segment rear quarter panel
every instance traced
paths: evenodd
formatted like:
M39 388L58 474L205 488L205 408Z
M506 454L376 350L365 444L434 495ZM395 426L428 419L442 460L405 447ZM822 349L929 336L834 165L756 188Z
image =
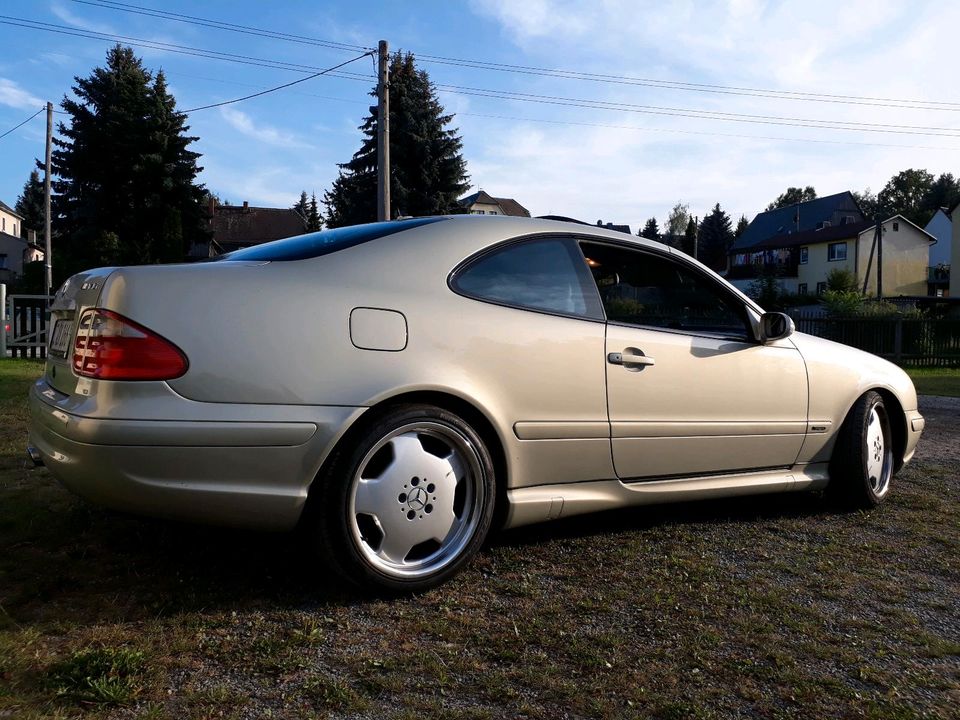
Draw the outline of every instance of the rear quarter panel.
M614 477L609 449L605 387L604 323L548 315L489 304L459 296L447 287L447 276L457 264L487 244L519 234L511 223L493 223L448 221L393 235L315 259L254 265L219 262L199 265L120 269L111 276L100 303L130 317L173 341L186 353L191 366L184 376L168 383L175 392L197 402L369 406L405 392L441 391L463 398L483 411L500 437L513 477L526 484ZM350 312L357 307L389 309L404 314L408 328L408 346L398 352L359 349L350 341ZM593 423L603 437L519 441L512 428L517 421Z

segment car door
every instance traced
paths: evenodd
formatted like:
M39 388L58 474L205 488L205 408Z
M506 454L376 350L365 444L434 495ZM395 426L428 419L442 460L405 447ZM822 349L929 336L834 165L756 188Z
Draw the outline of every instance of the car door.
M612 454L617 475L624 480L658 479L787 467L795 462L805 436L807 416L807 379L803 358L788 338L763 345L755 340L745 303L716 279L695 265L668 254L603 243L584 242L580 244L598 287L608 320L606 334L608 410L611 426Z

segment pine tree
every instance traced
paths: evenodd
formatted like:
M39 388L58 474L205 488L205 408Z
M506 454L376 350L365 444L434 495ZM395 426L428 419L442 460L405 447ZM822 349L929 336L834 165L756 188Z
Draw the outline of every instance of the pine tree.
M152 75L130 49L117 45L107 52L106 67L96 68L88 78L75 77L74 98L65 97L61 105L72 118L69 126L60 122L53 155L54 222L63 250L59 270L74 271L96 265L182 261L192 244L207 237L203 186L196 184L198 154L187 149L198 138L187 136L186 115L178 113L162 72Z
M317 199L315 193L313 193L309 202L307 216L307 228L308 232L315 232L321 230L323 226L323 221L319 213Z
M739 238L746 230L749 226L749 223L744 215L742 215L738 222L734 234L735 239Z
M298 215L302 219L305 229L308 229L309 223L308 216L309 218L309 200L305 190L301 192L299 200L294 204L292 208Z
M655 217L651 217L647 221L645 225L638 235L645 238L660 241L660 234L658 224Z
M393 215L423 216L448 213L457 209L456 201L468 188L465 159L461 156L462 141L455 128L449 128L453 115L445 114L427 73L416 68L413 55L397 52L390 59L391 210ZM371 105L369 114L360 128L365 137L360 148L350 161L339 165L339 175L323 198L328 228L376 220L378 107Z
M719 272L725 269L727 264L727 255L733 243L734 237L730 218L717 203L710 214L706 215L700 225L698 247L698 259L712 269Z
M698 226L694 217L688 215L688 221L682 239L682 245L680 249L689 255L693 256L697 255Z
M43 234L42 230L45 224L44 188L38 170L34 169L25 185L21 194L17 200L15 209L23 218L21 225L21 237L27 238L29 229L37 232L38 236Z

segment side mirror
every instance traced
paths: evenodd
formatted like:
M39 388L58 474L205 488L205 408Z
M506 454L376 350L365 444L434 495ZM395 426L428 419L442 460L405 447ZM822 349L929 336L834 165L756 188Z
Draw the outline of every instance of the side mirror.
M791 335L795 332L795 325L792 319L786 314L777 312L766 312L760 317L759 338L761 342L766 343L785 338Z

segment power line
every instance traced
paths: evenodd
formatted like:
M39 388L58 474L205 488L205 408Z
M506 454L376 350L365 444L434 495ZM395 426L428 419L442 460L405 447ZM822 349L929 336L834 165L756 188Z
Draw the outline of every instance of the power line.
M834 130L945 137L960 137L960 130L950 128L826 120L808 118L745 114L574 98L454 85L437 85L437 87L472 96L558 106L574 107L694 119ZM329 70L307 65L197 48L94 31L78 30L64 26L0 15L0 23L98 40L120 41L166 51L238 63L298 72L322 73ZM331 76L369 81L370 77L354 73L331 73Z
M960 151L960 147L917 145L898 144L794 137L771 136L701 131L685 129L583 122L491 114L465 112L458 113L458 117L462 116L548 124L566 126L618 129L642 132L660 132L757 140L762 140L841 145L934 150Z
M319 72L322 68L314 66L210 50L103 32L76 29L71 27L22 18L0 15L0 24L101 41L121 42L134 46L199 57L222 60L247 65L301 72Z
M866 123L772 116L766 116L698 110L590 100L477 88L462 86L437 84L437 88L472 96L553 105L696 119L822 129L947 137L960 137L960 129L914 126L889 125L877 123Z
M47 108L43 107L42 108L22 122L10 129L0 135L0 139L5 137L29 122L36 117Z
M313 74L288 83L273 87L242 97L234 99L210 104L180 111L184 113L191 113L196 111L218 107L236 103L271 93L318 77L334 71L346 65L366 57L372 53L366 52L358 56L322 71Z
M456 117L472 117L576 127L591 127L646 132L670 133L755 140L762 140L837 145L846 145L908 149L960 151L960 147L902 144L845 140L833 140L814 138L728 133L683 129L563 120L471 112L458 112ZM254 84L177 72L170 72L169 74L210 82L250 87L263 87ZM357 105L370 106L369 102L299 91L292 91L296 95ZM447 90L441 87L439 91L446 94L456 94L457 90Z
M179 13L106 0L73 0L77 3L140 15L235 32L333 49L355 51L368 51L374 48L306 37L244 25L186 15Z
M918 110L960 111L960 102L954 102L794 91L707 83L697 83L539 67L425 54L417 54L418 59L426 62L491 71L594 82L694 92L744 96L785 100L887 107ZM114 0L72 0L79 3L119 11L292 42L329 47L336 45L353 49L368 49L357 46L347 46L327 40L269 30L134 5Z

